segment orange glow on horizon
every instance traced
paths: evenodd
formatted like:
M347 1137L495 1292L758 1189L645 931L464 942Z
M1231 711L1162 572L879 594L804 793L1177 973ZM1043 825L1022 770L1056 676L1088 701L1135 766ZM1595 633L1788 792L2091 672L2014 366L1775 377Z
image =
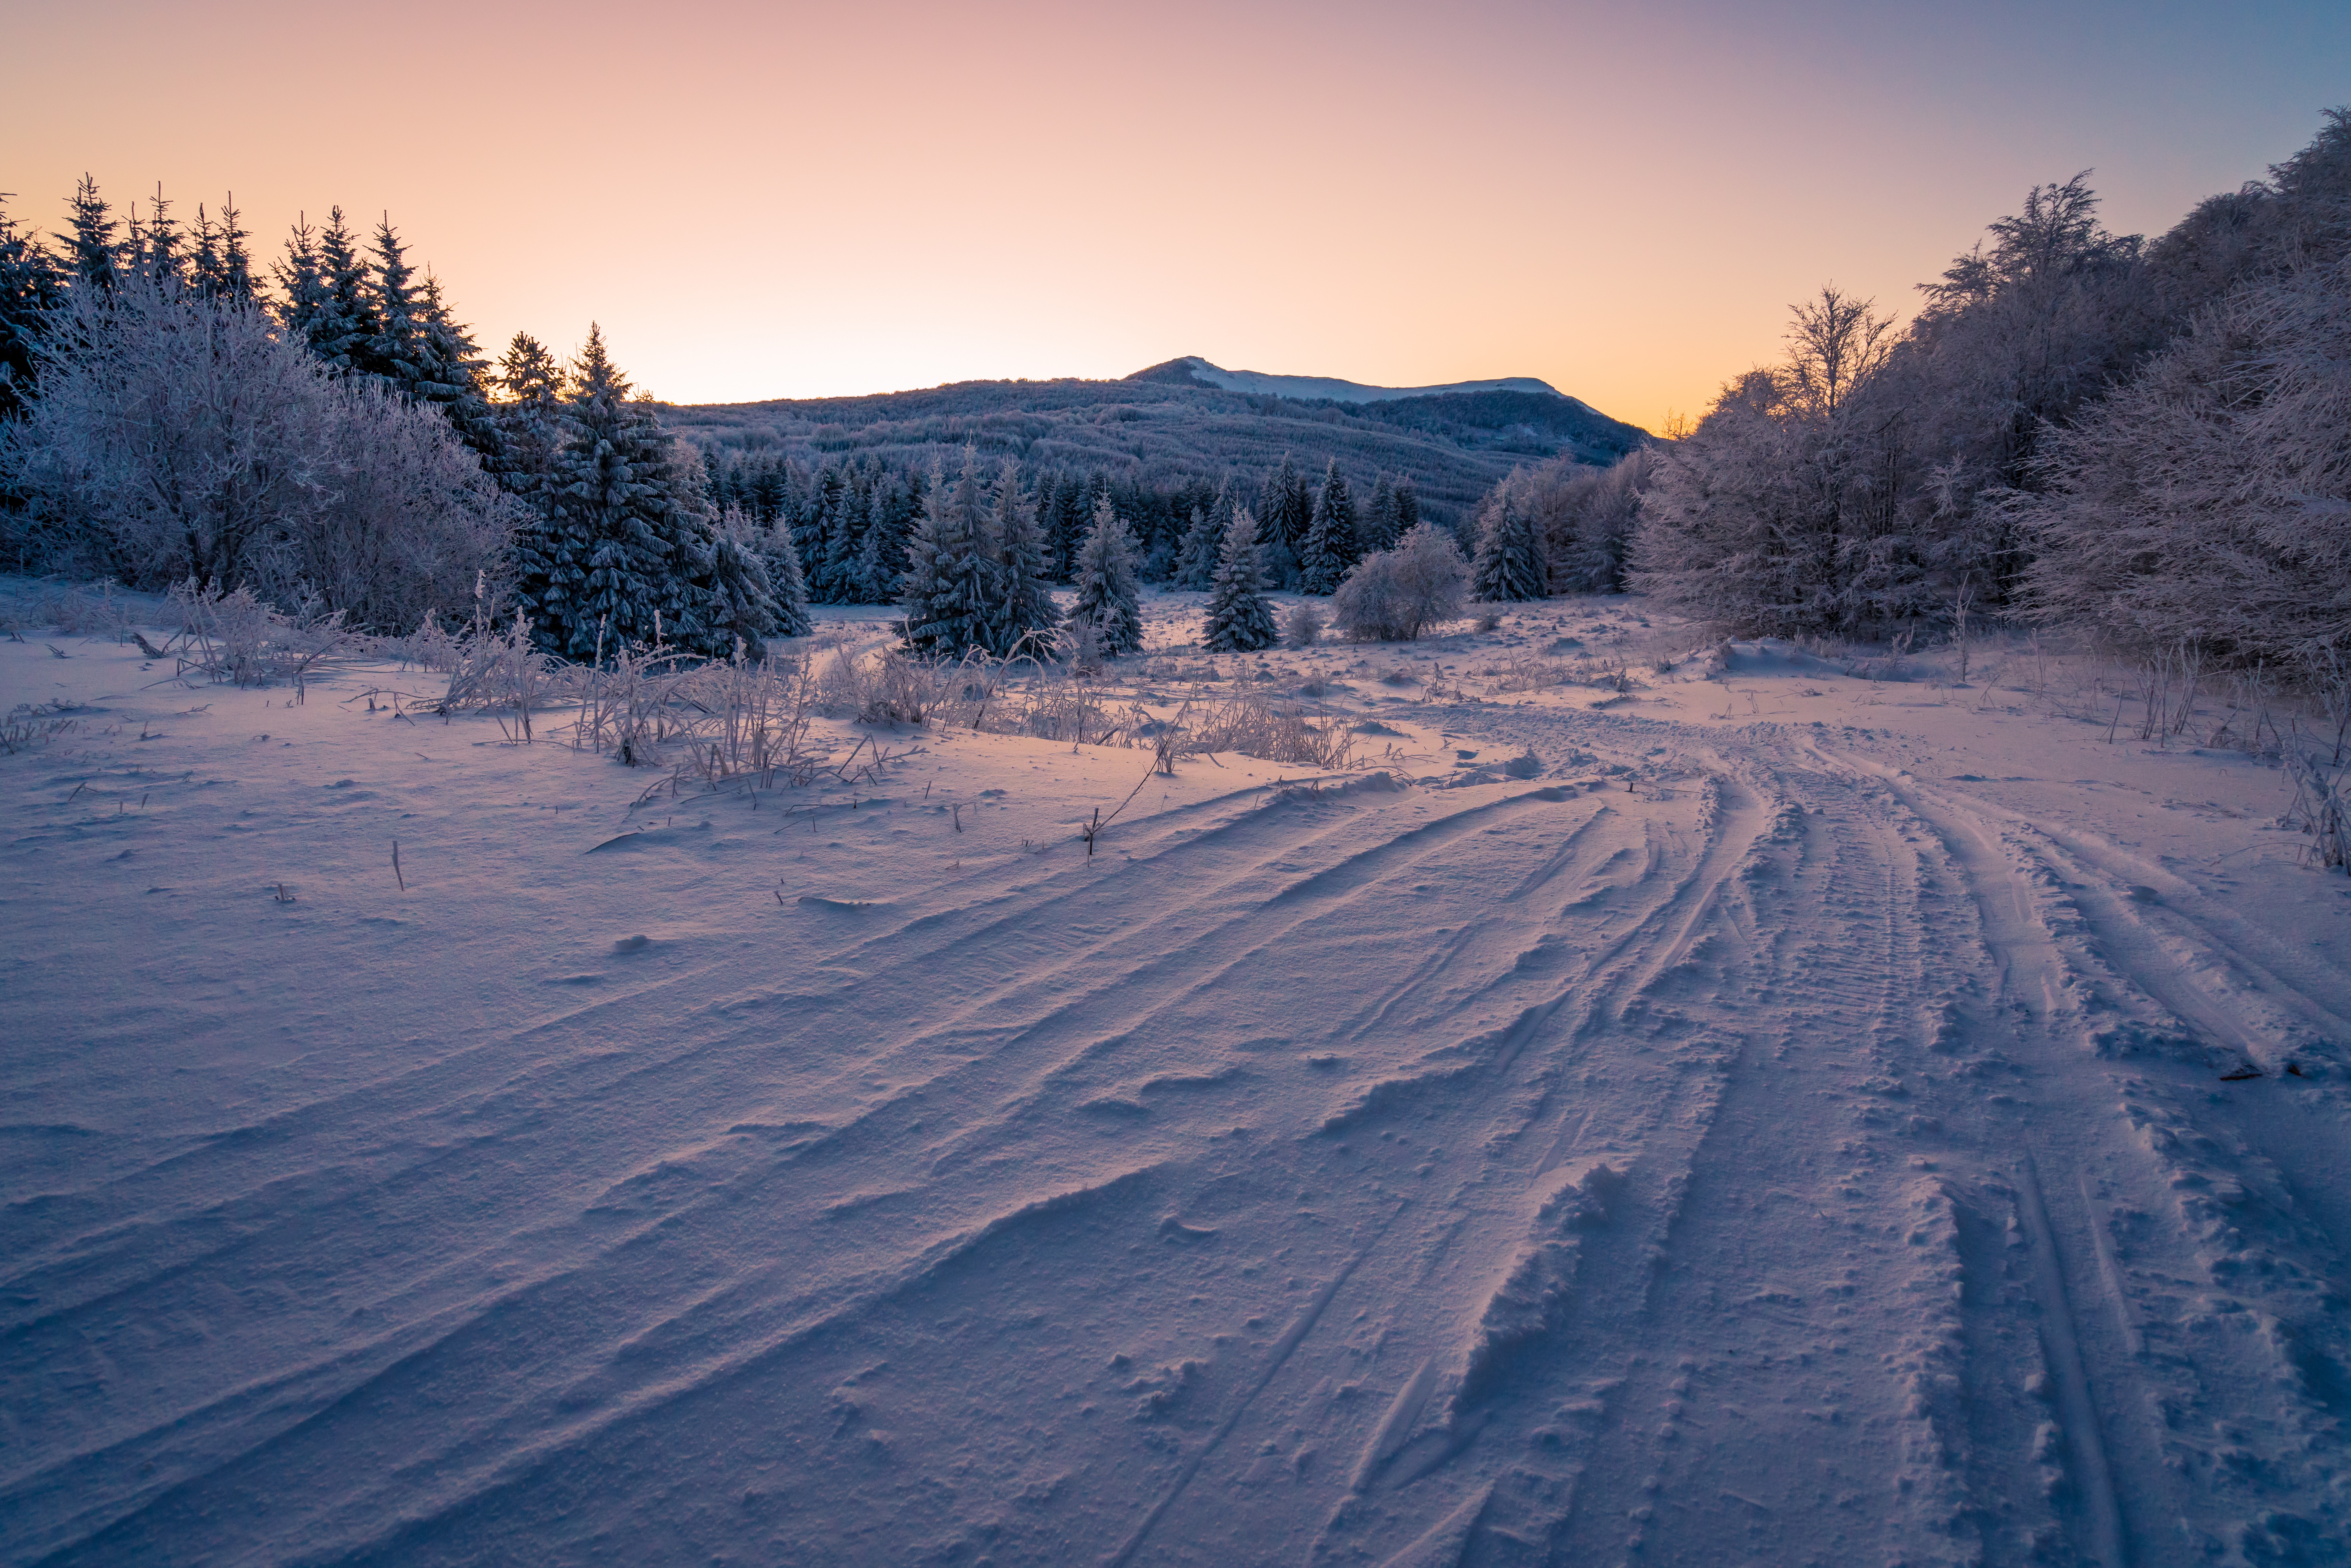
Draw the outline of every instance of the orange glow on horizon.
M1014 5L415 5L395 16L261 3L173 5L12 6L0 24L16 113L0 173L14 214L49 231L84 169L120 209L162 184L183 219L233 188L265 259L298 214L340 202L359 227L385 209L493 354L520 328L567 351L596 319L637 384L679 402L857 393L979 378L1113 377L1186 353L1231 368L1405 385L1529 374L1650 429L1706 405L1723 379L1775 354L1787 305L1830 277L1896 310L2030 184L2095 165L2113 227L2159 232L2199 196L2234 186L2309 139L2351 56L2351 20L2298 5L2253 22L2093 5L2116 31L2107 55L2067 55L2065 26L2022 5L1935 16L1842 4L1791 14L1721 4Z

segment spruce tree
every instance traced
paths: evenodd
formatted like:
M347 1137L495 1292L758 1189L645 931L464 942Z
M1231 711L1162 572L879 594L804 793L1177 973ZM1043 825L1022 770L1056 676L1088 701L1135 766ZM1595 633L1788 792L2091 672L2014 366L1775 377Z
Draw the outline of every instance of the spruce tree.
M1220 556L1224 530L1210 519L1229 514L1212 504L1206 508L1196 505L1191 508L1190 525L1185 536L1176 564L1176 586L1191 591L1206 591L1212 585Z
M280 325L290 335L308 344L315 344L325 304L325 287L316 235L303 214L288 234L285 256L273 265L273 272L282 297L274 309Z
M796 634L784 630L785 620L764 559L757 546L749 518L738 508L730 507L722 515L713 540L710 576L712 604L708 617L714 631L731 643L740 642L746 659L756 663L767 658L766 637Z
M829 461L818 475L809 495L804 497L791 526L795 549L807 575L811 602L828 602L821 576L827 555L829 533L849 485L840 464Z
M63 259L74 283L110 294L120 274L121 247L117 236L118 224L91 177L85 173L68 204L71 220L70 232L54 235L65 247Z
M368 328L349 349L348 370L378 376L415 402L435 401L455 391L434 382L428 374L423 303L414 270L405 258L404 246L384 214L371 241L374 262L364 285Z
M960 657L974 648L987 649L991 634L994 564L985 551L977 481L969 459L951 489L935 470L924 517L915 532L905 578L905 641L911 650L932 656Z
M1335 590L1356 559L1355 513L1349 490L1334 459L1331 461L1324 482L1317 495L1310 528L1300 551L1301 591L1326 596Z
M1398 477L1393 494L1397 542L1421 523L1420 507L1416 490L1408 476Z
M1395 491L1387 475L1383 470L1378 476L1359 532L1363 553L1374 553L1393 548L1403 532L1397 526Z
M484 388L487 367L467 329L454 319L436 277L427 271L421 307L424 380L419 383L423 399L439 408L465 445L476 454L487 470L496 473L502 463L503 433L491 410Z
M607 657L627 643L655 644L691 653L723 655L730 644L710 622L715 540L695 479L647 402L631 395L631 386L609 357L599 328L594 326L574 370L568 413L571 432L556 462L557 526L563 538L553 558L584 570L576 588L549 577L517 584L527 605L537 602L547 620L533 629L545 646L575 661L593 657L601 626Z
M170 215L170 205L159 183L147 222L143 225L139 222L135 203L131 210L127 250L132 259L133 269L166 294L184 285L184 261L179 227Z
M805 636L813 629L804 576L788 526L772 524L758 532L758 542L768 577L778 614L778 635L787 637Z
M23 232L5 212L5 198L0 198L0 423L21 416L33 392L38 348L47 330L50 313L64 303L67 273L30 233Z
M1246 507L1236 507L1225 534L1203 628L1205 647L1217 652L1253 652L1272 647L1279 638L1273 614L1261 594L1256 521Z
M1048 644L1058 615L1051 597L1042 532L1037 525L1035 508L1023 501L1016 468L1008 462L999 483L994 531L998 558L998 591L1000 597L994 652L1003 657L1018 653L1040 654Z
M232 191L224 204L218 228L219 260L214 288L218 298L242 304L252 304L257 297L247 243L251 235L242 227L240 212L235 206Z
M1091 514L1091 505L1084 484L1072 476L1064 476L1057 489L1053 521L1050 538L1057 580L1066 582L1074 580L1078 554Z
M1066 621L1073 632L1082 627L1091 627L1097 647L1105 657L1117 657L1138 650L1143 643L1138 585L1132 537L1105 492L1096 503L1093 526L1079 550L1075 580L1077 592Z
M1531 519L1506 491L1489 506L1480 531L1477 553L1472 567L1472 595L1476 600L1491 602L1525 601L1544 596L1547 561Z
M319 287L316 307L307 325L306 338L313 352L330 368L345 373L360 368L376 328L371 312L368 270L339 205L330 209L329 223L318 240Z

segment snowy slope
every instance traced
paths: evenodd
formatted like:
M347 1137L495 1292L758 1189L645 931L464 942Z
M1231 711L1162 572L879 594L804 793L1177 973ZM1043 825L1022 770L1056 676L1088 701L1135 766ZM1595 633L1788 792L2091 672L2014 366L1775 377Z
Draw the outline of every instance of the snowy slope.
M1074 828L1144 778L1144 753L994 737L885 734L905 755L877 792L637 805L649 779L602 758L392 710L430 676L361 668L307 692L187 689L110 642L0 643L7 704L69 701L81 727L0 762L0 911L6 923L0 1557L11 1563L2326 1563L2345 1560L2351 896L2294 862L2277 773L2245 759L2106 739L2021 654L1977 684L1749 644L1627 684L1506 689L1533 664L1679 649L1623 601L1530 606L1490 636L1270 655L1264 670L1362 719L1367 767L1331 779L1227 755L1153 781L1089 861ZM1186 651L1197 596L1159 597L1136 695L1162 706L1209 662Z
M1274 375L1260 372L1227 371L1197 357L1185 357L1139 373L1147 376L1183 368L1192 382L1229 391L1301 400L1324 400L1361 403L1437 395L1502 391L1564 396L1548 383L1536 378L1518 377L1403 388L1374 386L1330 377Z

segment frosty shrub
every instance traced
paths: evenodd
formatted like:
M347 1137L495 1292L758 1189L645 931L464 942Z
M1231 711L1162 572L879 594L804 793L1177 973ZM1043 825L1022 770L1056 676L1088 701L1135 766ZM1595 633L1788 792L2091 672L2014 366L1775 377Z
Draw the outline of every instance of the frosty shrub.
M24 513L9 519L11 553L30 569L114 577L132 588L160 590L192 578L209 587L250 586L262 600L289 611L315 599L360 627L406 631L432 610L465 604L480 570L498 559L511 521L507 502L439 414L418 408L374 380L338 380L256 307L194 298L128 278L110 295L80 290L42 348L41 398L0 436L0 471L26 497Z
M1311 646L1318 641L1323 626L1323 621L1316 606L1309 602L1301 601L1292 606L1283 620L1283 640L1289 647L1301 649Z
M2328 651L2351 648L2351 467L2346 464L2343 432L2351 426L2351 261L2245 288L2210 309L2131 382L2054 438L2037 467L2044 490L2014 508L2040 554L2028 577L2031 606L2043 617L2093 626L2109 641L2138 653L2191 643L2225 664L2315 673Z
M1368 557L1351 572L1333 598L1333 622L1356 640L1412 641L1432 625L1461 616L1465 604L1469 569L1450 535L1430 524L1417 525L1394 549Z

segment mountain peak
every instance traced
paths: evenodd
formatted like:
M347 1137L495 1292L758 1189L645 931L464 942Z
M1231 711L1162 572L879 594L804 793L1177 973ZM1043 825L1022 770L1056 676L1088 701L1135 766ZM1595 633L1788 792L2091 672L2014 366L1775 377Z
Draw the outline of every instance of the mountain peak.
M1228 371L1195 355L1165 361L1124 378L1135 382L1173 382L1298 400L1320 400L1360 403L1457 393L1510 392L1565 396L1540 379L1520 377L1412 387L1381 387L1326 377L1278 375L1247 371Z

